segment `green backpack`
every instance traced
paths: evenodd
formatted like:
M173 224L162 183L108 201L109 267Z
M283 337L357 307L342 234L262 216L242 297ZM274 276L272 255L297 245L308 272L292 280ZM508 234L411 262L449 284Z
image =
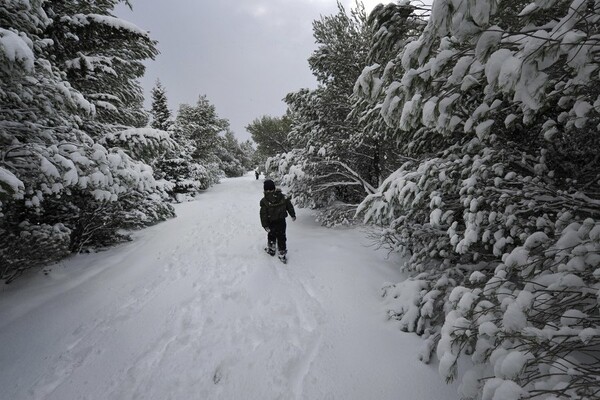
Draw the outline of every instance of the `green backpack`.
M267 208L267 216L270 221L284 219L288 216L286 207L287 199L284 194L278 191L272 193L268 193L265 197Z

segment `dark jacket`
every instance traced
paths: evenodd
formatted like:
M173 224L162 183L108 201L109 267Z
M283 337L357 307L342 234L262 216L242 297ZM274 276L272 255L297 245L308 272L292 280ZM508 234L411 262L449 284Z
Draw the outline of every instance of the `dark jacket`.
M283 194L279 188L274 191L264 192L264 197L260 201L260 216L262 227L268 227L271 222L285 220L288 214L294 219L296 216L295 211L290 199Z

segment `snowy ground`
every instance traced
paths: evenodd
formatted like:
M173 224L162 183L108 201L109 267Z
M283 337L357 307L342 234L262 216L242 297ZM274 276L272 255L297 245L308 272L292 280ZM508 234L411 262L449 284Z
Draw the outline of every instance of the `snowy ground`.
M76 256L54 267L48 276L38 275L0 288L0 398L13 400L30 399L183 399L372 399L441 400L458 399L455 386L445 385L434 367L418 362L419 337L399 332L393 321L387 321L379 294L382 284L401 279L385 252L371 250L363 232L355 229L325 229L316 224L308 211L299 210L297 222L288 222L289 261L286 266L262 252L266 238L258 219L258 204L262 194L262 183L251 176L226 180L201 195L197 201L177 205L177 218L139 232L133 242L100 253Z

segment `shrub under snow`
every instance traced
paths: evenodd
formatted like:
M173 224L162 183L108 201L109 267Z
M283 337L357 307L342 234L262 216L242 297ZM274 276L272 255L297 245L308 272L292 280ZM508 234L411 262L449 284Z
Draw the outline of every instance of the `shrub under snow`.
M425 335L424 361L437 354L441 374L449 380L462 376L461 395L468 399L569 398L593 399L600 396L599 320L600 278L600 162L596 154L600 139L598 35L600 8L597 2L555 0L511 2L437 0L421 37L405 46L391 61L364 70L356 94L372 105L360 116L374 126L383 119L397 140L399 156L409 160L383 182L376 193L367 197L358 210L367 220L383 228L380 243L408 256L403 267L410 279L384 289L391 316L399 319L404 329ZM458 370L460 357L469 357L474 366L466 371Z

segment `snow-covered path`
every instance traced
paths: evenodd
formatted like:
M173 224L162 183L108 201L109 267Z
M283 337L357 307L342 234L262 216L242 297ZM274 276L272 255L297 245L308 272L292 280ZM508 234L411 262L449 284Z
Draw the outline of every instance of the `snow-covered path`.
M158 399L344 399L381 399L434 400L457 399L456 388L444 384L434 367L424 365L417 360L420 338L399 332L393 322L387 321L379 295L382 284L401 279L384 252L367 248L368 239L357 229L325 229L315 223L307 210L298 210L298 221L288 223L289 263L285 265L263 253L265 237L258 220L258 203L262 195L262 183L249 176L227 180L204 193L196 201L177 205L177 218L137 233L135 241L100 253L76 256L52 268L51 273L19 281L0 289L0 399Z

